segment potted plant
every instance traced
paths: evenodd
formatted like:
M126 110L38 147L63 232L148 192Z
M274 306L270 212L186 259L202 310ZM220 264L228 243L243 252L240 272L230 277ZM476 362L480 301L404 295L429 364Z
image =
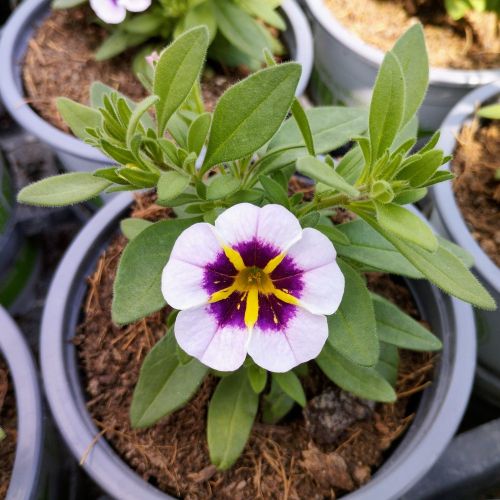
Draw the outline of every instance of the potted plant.
M16 220L15 214L16 206L15 192L5 157L0 150L0 304L8 309L13 313L23 311L33 292L33 288L39 268L39 255L35 245L26 239Z
M498 243L495 239L495 226L497 217L498 201L495 196L497 164L494 149L498 143L493 134L498 130L498 118L494 119L493 108L486 108L476 114L477 107L496 101L500 93L500 85L498 81L486 86L482 87L469 94L454 107L442 124L439 145L447 154L460 154L455 160L447 164L447 168L458 174L453 185L441 185L434 187L431 193L434 204L433 219L450 238L471 253L474 257L474 271L497 301L499 296L500 271L498 266L497 253ZM477 386L481 394L495 404L500 404L500 368L496 354L499 345L498 325L499 317L497 312L478 311L476 315L478 326L479 352L479 364L477 372ZM473 148L483 153L475 155ZM488 209L491 215L488 220Z
M421 127L425 130L436 130L450 109L467 93L472 89L500 78L500 62L498 58L498 13L468 12L465 6L474 6L479 10L485 10L486 2L405 1L384 2L373 0L366 2L343 2L339 0L305 0L312 22L315 44L315 64L310 90L316 104L329 104L340 102L351 105L368 104L370 97L370 91L383 58L383 48L390 46L400 33L413 23L416 17L424 22L427 39L431 44L431 68L429 89L419 113Z
M2 460L2 469L0 490L7 500L37 498L41 465L43 434L41 398L36 370L27 345L21 333L6 311L0 306L0 322L2 334L0 338L0 351L2 358L0 369L0 378L2 385L2 392L0 402L0 426L3 431L0 456Z
M438 168L446 159L435 147L437 136L415 154L408 152L416 142L414 116L426 91L425 45L420 25L406 33L403 45L387 54L376 84L367 122L356 125L369 134L354 133L345 126L332 128L325 116L344 113L353 128L352 110L325 107L305 112L294 95L301 68L295 63L276 64L267 52L268 66L225 92L212 113L194 107L188 97L197 80L209 37L203 27L185 33L162 53L155 67L153 93L131 111L119 94L110 94L101 110L86 108L83 128L81 106L67 101L69 125L98 147L112 140L119 165L91 173L74 173L48 178L22 189L18 200L37 205L61 205L83 201L105 190L156 188L156 193L139 196L133 216L120 224L130 243L116 238L119 221L130 212L131 196L119 196L96 215L70 248L53 280L42 322L41 360L48 397L59 428L76 456L104 489L118 498L165 498L164 494L140 476L177 495L228 487L223 494L247 487L256 494L265 482L284 471L276 463L263 474L254 448L259 432L281 434L283 453L291 453L290 431L298 424L303 440L297 456L309 493L358 489L368 497L398 497L431 466L453 434L467 399L474 365L474 330L470 306L442 295L420 278L425 278L458 298L488 309L496 304L469 272L470 257L455 245L438 238L422 219L402 206L425 195L427 186L451 177ZM305 435L321 428L327 439L359 421L385 429L369 400L382 402L382 411L403 411L393 432L387 428L383 446L388 447L413 418L396 402L395 382L402 398L427 387L425 376L417 387L403 389L404 371L397 381L398 347L423 351L437 351L445 346L432 388L423 394L415 421L402 443L371 482L369 465L351 471L342 456ZM362 272L377 270L418 279L411 287L420 311L440 340L390 302L368 290ZM104 401L107 418L93 420L87 411L73 343L65 342L78 331L77 348L87 380L89 410L101 406L105 384L118 399L111 405ZM294 169L317 181L313 192L286 193ZM325 154L354 137L358 145L338 163ZM140 456L152 445L146 465L131 447L121 445L133 435L147 439L139 444ZM168 139L164 130L188 109L192 112L190 126L173 128ZM157 121L153 129L140 120L153 105ZM416 65L423 77L413 81L407 68ZM434 364L427 358L419 373L428 373ZM331 217L343 216L354 220L335 225ZM110 439L128 466L100 436ZM381 464L381 448L371 465ZM182 463L172 476L171 463ZM197 54L190 50L194 44L203 49ZM148 467L162 463L153 475ZM182 61L182 72L176 71L176 61ZM305 407L304 418L296 405ZM139 372L140 359L148 352Z
M36 29L51 12L50 0L28 0L18 8L6 26L0 47L0 52L5 69L0 88L0 93L9 111L16 121L25 129L53 148L67 171L91 171L109 164L109 160L105 154L90 147L54 125L62 126L64 122L60 120L57 110L51 106L53 99L37 96L34 105L44 103L48 105L48 112L52 117L52 123L43 118L28 104L23 77L23 62ZM63 45L58 53L65 57L58 62L64 66L59 70L68 94L78 94L82 86L80 78L74 80L71 74L92 75L94 79L104 81L110 85L121 86L128 96L133 89L137 98L147 93L133 74L129 56L118 57L113 63L105 62L97 63L93 60L95 56L87 47L86 54L75 55L72 60L73 66L68 66L67 62L65 41L70 36L70 32L57 42ZM286 0L280 7L279 14L272 10L270 16L276 17L279 25L285 28L281 35L290 58L299 62L303 68L300 84L296 89L301 95L307 84L312 66L312 38L309 26L303 13L294 0ZM143 74L150 70L144 63L146 55L155 47L150 45L140 52L140 61L138 72ZM53 59L53 55L49 54L44 58L42 53L42 59L34 62L34 74L42 75L39 65ZM241 34L235 33L237 47L244 42L255 52L254 37L241 41ZM87 104L88 95L86 85L80 98L82 104ZM53 82L49 72L53 69L50 65L43 70L49 74L45 82ZM113 46L124 47L113 40L113 34L107 42ZM215 86L214 93L220 92L216 78L211 78ZM56 95L61 95L60 83L55 83ZM138 14L126 20L133 22L142 15ZM254 2L244 2L250 9L254 9ZM233 8L236 8L232 1L223 0ZM59 16L64 20L69 14L63 12ZM270 9L267 7L259 14L263 16ZM235 51L230 48L224 51L229 54ZM93 31L87 36L98 37ZM85 32L82 28L80 37L85 37ZM243 14L244 20L249 18L249 14ZM74 21L72 26L66 29L76 29ZM255 26L255 21L250 17L251 24ZM211 45L214 51L217 45L212 43ZM204 3L211 6L212 0ZM198 8L204 7L197 2ZM106 63L106 72L102 67ZM206 22L201 17L200 23ZM89 44L95 43L92 38ZM155 2L155 9L159 2ZM82 25L86 17L81 20Z

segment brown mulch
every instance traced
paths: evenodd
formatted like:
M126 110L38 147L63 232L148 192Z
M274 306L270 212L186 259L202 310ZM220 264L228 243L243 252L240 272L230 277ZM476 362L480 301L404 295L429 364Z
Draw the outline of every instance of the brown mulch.
M411 26L418 21L423 23L429 58L431 66L458 69L483 69L500 67L500 25L494 13L471 12L459 21L453 21L446 13L443 2L436 0L322 0L341 23L354 32L367 43L385 51L390 50L398 38Z
M430 354L402 352L397 388L400 399L394 404L374 404L360 400L338 389L311 364L310 375L302 380L308 396L307 421L298 407L280 425L267 425L257 421L245 450L235 466L224 472L218 472L210 463L206 441L206 415L208 403L217 380L208 376L196 395L185 407L146 430L132 430L129 423L129 407L141 364L148 351L165 333L166 309L127 327L116 327L110 317L113 282L119 258L126 241L121 235L114 239L99 260L95 273L88 279L89 287L83 310L84 315L75 339L88 398L88 409L105 438L112 444L122 458L146 480L168 493L189 499L200 498L247 499L264 498L332 498L357 488L371 479L372 474L383 462L392 445L404 432L413 419L415 403L414 396L430 384L435 360ZM418 318L417 312L408 290L385 275L371 273L368 278L371 287ZM154 197L148 194L137 199L132 215L155 220L169 216L169 210L151 204ZM336 435L333 441L314 423L314 415L328 405L335 408Z
M4 362L0 359L0 426L6 434L5 438L0 441L0 498L6 498L7 491L9 486L11 475L15 457L17 434L17 421L15 399L12 386L10 382L8 368Z
M471 230L472 235L496 265L500 267L500 180L498 176L500 172L500 121L491 121L481 124L479 120L475 120L469 125L463 127L459 135L452 165L453 171L457 176L453 183L453 187L458 204L465 219Z
M70 132L57 110L55 102L57 97L63 96L85 105L89 104L89 88L94 81L100 81L114 88L135 101L148 96L146 91L133 73L131 67L134 51L131 50L110 60L98 62L92 56L107 34L106 30L91 21L93 17L88 6L63 11L53 10L38 28L29 43L23 64L23 77L27 100L39 115L53 125L66 132ZM205 71L202 85L203 97L208 110L212 110L219 97L229 87L246 75L243 70L228 70L220 74L210 71Z

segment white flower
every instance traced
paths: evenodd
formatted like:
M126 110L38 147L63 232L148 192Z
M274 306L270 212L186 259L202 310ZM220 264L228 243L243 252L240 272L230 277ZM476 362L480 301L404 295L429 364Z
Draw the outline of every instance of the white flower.
M134 12L142 12L149 8L151 4L151 0L90 0L91 7L100 19L109 24L118 24L124 21L127 11Z
M214 226L207 223L197 223L185 230L176 241L162 276L162 292L169 305L180 310L175 323L175 336L182 349L209 367L222 371L233 371L240 367L249 353L257 365L274 372L284 372L319 355L328 337L327 315L333 314L340 304L344 290L344 277L336 262L336 252L331 242L320 232L311 228L302 229L296 217L280 205L267 205L261 208L244 202L230 208L218 217Z

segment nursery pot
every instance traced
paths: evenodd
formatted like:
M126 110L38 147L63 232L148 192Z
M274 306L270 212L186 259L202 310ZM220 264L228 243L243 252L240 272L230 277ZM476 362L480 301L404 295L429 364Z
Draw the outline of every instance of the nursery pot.
M77 138L58 129L42 118L26 103L22 77L22 64L28 44L36 29L50 12L50 0L25 0L16 10L5 27L0 44L0 59L2 66L2 77L0 81L0 95L13 118L27 131L35 136L52 148L67 171L91 171L109 166L112 161L98 150L86 144ZM293 59L302 65L302 75L297 90L297 95L301 95L305 90L311 73L313 61L313 44L311 32L307 19L295 0L284 0L281 10L287 25L283 38Z
M310 16L313 29L315 46L313 74L311 78L310 91L313 100L318 104L331 104L340 102L349 105L369 105L373 86L384 55L382 51L364 42L354 33L340 23L326 6L323 0L303 0ZM463 70L440 68L431 68L429 78L429 88L419 112L420 127L424 130L436 130L450 109L466 94L472 89L500 78L500 69L470 70Z
M8 366L15 393L17 420L17 438L15 459L6 500L29 500L37 497L39 479L41 466L43 434L41 396L38 384L37 374L30 351L21 333L14 322L4 309L0 306L0 352Z
M34 292L34 286L39 270L39 254L35 245L26 239L16 221L15 213L16 209L15 191L4 156L0 150L0 305L8 308L11 313L19 313L27 306Z
M479 245L472 236L463 218L459 207L457 203L450 183L442 183L433 187L431 194L434 205L432 218L445 234L458 244L467 250L474 256L475 262L474 270L479 279L486 287L499 306L500 304L500 270ZM491 312L476 310L476 318L478 337L478 364L476 382L479 393L491 402L500 407L500 309ZM500 80L489 85L477 89L466 96L451 111L442 124L440 140L437 147L443 150L446 155L453 155L456 145L456 138L464 124L471 120L477 106L500 95ZM451 168L449 163L446 168Z
M93 479L110 495L121 500L136 500L167 499L167 495L141 479L116 453L104 438L95 439L99 432L86 408L84 389L81 382L75 346L71 341L81 318L81 308L87 292L86 278L94 271L99 257L119 228L119 221L129 214L133 196L125 192L112 200L86 225L70 247L59 266L49 292L43 316L41 332L41 364L46 393L55 421L75 457L79 460L85 455L84 467ZM422 395L414 421L397 447L368 484L348 497L354 499L397 498L420 478L438 458L452 437L459 423L467 402L472 384L475 365L475 326L471 307L463 302L447 297L423 280L409 283L422 317L429 322L434 333L442 339L444 347L435 370L435 381Z

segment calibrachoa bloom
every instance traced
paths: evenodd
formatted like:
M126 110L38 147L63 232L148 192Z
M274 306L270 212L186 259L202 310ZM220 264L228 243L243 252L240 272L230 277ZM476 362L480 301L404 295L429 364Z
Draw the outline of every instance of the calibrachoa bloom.
M175 325L175 336L181 348L209 367L222 371L233 371L242 365L248 353L256 364L270 371L283 372L314 358L320 353L328 337L327 315L333 314L340 304L344 289L344 278L336 262L336 252L331 242L320 232L311 228L302 229L296 217L282 206L268 205L261 208L244 202L230 208L218 217L214 226L207 223L197 223L185 230L176 241L162 276L162 291L166 300L173 308L180 309Z
M127 11L134 12L142 12L149 8L151 4L151 0L90 0L90 5L98 17L106 23L111 24L118 24L124 21Z

